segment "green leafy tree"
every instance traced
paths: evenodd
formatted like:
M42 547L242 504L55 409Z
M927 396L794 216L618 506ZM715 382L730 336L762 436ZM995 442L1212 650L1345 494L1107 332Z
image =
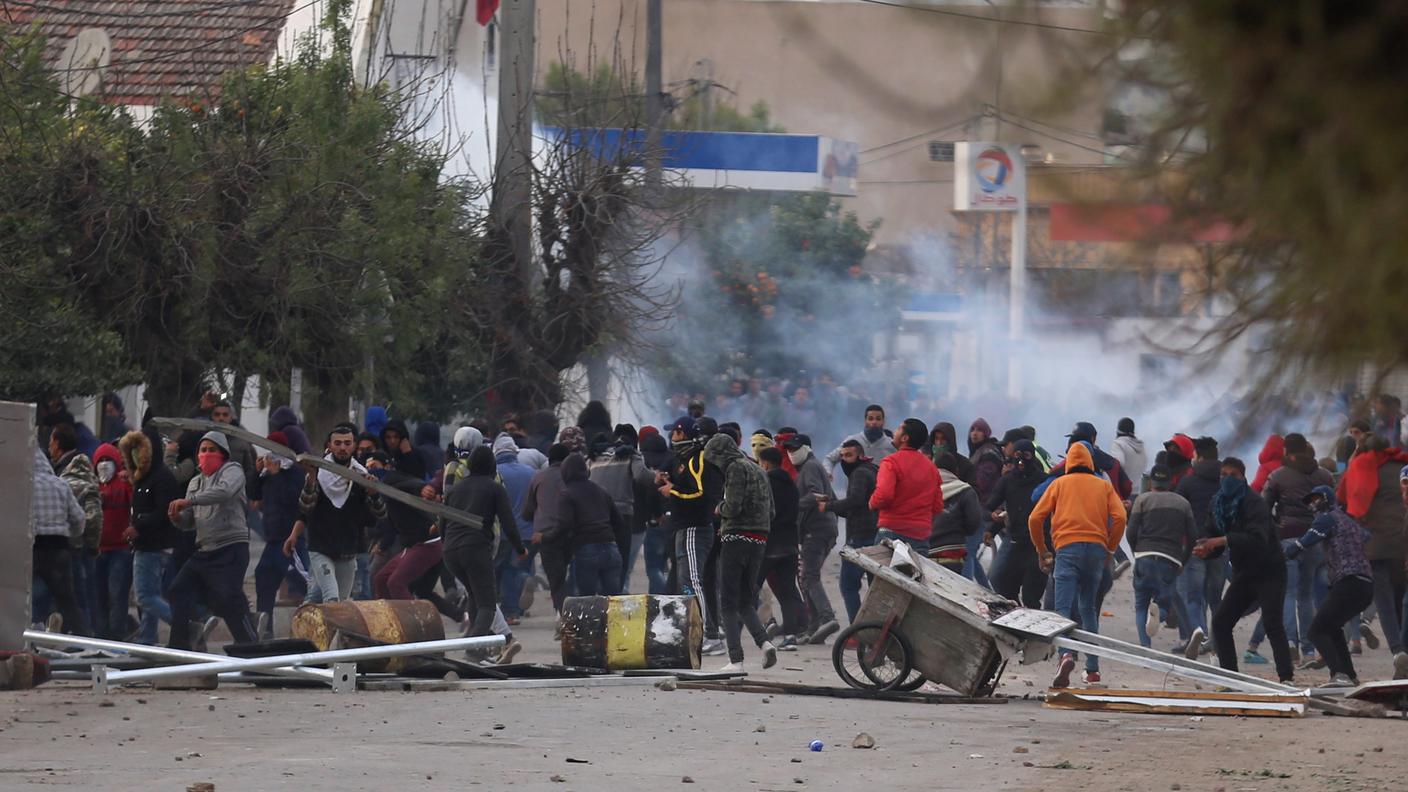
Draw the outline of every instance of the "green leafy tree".
M1216 292L1230 307L1210 341L1228 342L1251 334L1269 354L1259 355L1266 379L1296 380L1305 369L1351 375L1366 361L1378 364L1381 372L1408 364L1408 312L1404 312L1404 277L1408 246L1400 221L1408 204L1408 138L1402 134L1408 119L1408 73L1402 55L1402 31L1408 28L1408 5L1384 0L1357 3L1202 0L1177 4L1139 0L1122 5L1118 56L1103 61L1117 83L1150 97L1151 111L1128 120L1146 174L1163 174L1164 198L1194 221L1220 220L1236 231L1230 244L1212 250L1209 265Z

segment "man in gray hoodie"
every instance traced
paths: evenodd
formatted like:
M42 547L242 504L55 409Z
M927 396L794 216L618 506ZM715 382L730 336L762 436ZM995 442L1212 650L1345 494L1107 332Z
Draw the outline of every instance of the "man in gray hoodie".
M819 502L835 500L829 474L821 462L811 451L809 436L799 433L784 441L784 447L797 471L796 481L799 492L799 525L801 536L802 588L811 616L808 643L823 644L828 637L840 629L821 578L822 568L838 539L838 525L834 514L819 508Z
M189 649L191 645L191 622L197 599L204 602L214 614L224 620L236 644L256 641L243 581L249 562L249 531L245 516L247 502L245 473L238 462L232 460L228 438L221 432L209 431L200 439L197 457L198 474L188 484L186 497L172 502L169 507L169 518L182 530L195 532L196 551L181 567L170 587L172 613L171 648Z
M877 404L870 404L864 410L864 428L862 432L849 436L835 449L826 455L825 468L830 472L841 460L843 447L852 440L861 446L861 456L870 459L876 466L887 456L895 451L891 432L885 429L885 413L883 407Z

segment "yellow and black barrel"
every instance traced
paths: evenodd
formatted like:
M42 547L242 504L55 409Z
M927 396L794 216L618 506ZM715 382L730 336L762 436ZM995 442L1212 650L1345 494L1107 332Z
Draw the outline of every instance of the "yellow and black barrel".
M562 628L561 649L564 664L614 670L645 669L699 669L703 627L699 604L694 596L664 595L626 595L613 597L599 596L573 597L565 599L561 614Z
M363 600L301 606L293 615L291 623L291 637L307 639L316 645L320 651L329 650L337 633L342 633L342 649L368 645L409 643L445 639L442 618L432 603L425 600ZM423 661L410 657L358 661L359 669L369 672L399 673ZM363 636L372 639L372 643L358 639Z

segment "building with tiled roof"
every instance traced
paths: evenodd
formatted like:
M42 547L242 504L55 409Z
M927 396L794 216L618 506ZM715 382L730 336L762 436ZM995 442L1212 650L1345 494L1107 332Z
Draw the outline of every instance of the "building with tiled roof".
M286 21L305 0L139 0L128 2L111 2L100 0L0 0L0 19L15 25L36 25L48 39L49 57L60 71L65 47L82 29L102 29L110 43L109 61L97 93L109 102L127 105L155 105L165 98L206 94L217 89L222 76L229 71L269 62L275 54Z

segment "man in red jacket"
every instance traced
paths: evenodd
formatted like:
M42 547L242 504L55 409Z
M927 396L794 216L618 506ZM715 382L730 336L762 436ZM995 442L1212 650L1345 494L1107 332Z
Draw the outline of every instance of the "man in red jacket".
M877 540L889 539L903 542L921 554L927 556L934 515L944 510L938 468L918 450L928 437L928 427L917 418L907 418L894 434L893 443L897 451L880 462L875 490L870 499L870 509L878 513L877 523L878 527Z

